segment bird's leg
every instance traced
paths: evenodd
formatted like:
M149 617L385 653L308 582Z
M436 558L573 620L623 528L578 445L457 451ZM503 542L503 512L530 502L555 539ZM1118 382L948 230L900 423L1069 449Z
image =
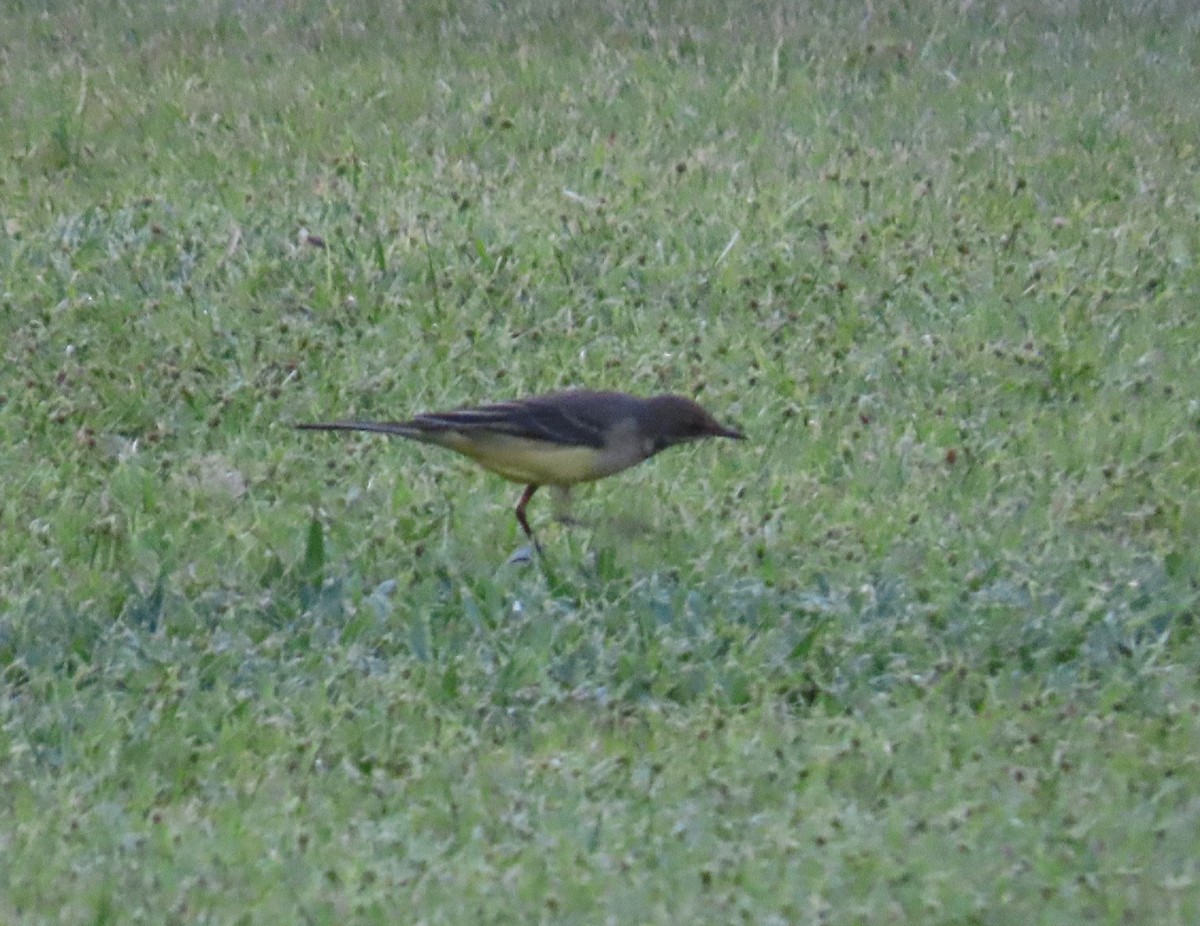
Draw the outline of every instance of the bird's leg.
M518 522L531 542L539 556L544 555L540 544L529 525L526 514L526 508L529 502L539 487L537 484L530 484L525 489L516 507L515 512Z
M554 487L553 500L553 511L555 519L560 523L568 525L578 525L582 523L571 514L571 496L570 487Z

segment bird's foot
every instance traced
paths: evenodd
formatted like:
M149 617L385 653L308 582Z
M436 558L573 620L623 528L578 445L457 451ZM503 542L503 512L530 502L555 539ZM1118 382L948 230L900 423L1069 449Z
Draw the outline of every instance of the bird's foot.
M537 554L535 547L528 545L518 548L508 559L505 565L511 565L532 562Z

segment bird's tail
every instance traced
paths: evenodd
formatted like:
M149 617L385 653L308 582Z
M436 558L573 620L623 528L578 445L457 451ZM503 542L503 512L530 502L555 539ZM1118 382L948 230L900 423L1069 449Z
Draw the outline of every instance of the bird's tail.
M420 439L426 435L423 429L408 422L337 421L322 423L304 423L296 425L297 429L319 431L359 431L379 433L417 439Z

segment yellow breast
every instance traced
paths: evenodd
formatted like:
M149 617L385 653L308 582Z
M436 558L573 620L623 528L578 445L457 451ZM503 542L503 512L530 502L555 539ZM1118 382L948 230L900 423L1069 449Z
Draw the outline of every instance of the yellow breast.
M437 442L476 461L485 468L511 481L527 484L566 486L596 479L614 470L605 466L606 452L599 448L562 446L499 434L473 434L469 436L456 432L442 432Z

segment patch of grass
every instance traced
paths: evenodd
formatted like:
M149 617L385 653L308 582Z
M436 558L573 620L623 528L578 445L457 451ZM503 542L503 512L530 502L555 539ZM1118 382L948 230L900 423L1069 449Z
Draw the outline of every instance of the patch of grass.
M204 0L182 8L24 2L0 13L0 680L0 919L13 922L395 922L398 909L423 922L1193 923L1200 918L1195 849L1199 697L1195 676L1200 468L1196 316L1195 15L1177 4L873 4L538 4L227 4ZM368 437L296 434L294 422L352 414L379 418L576 384L692 394L752 440L672 454L580 493L577 526L556 525L536 502L550 567L511 567L516 489L435 450Z

